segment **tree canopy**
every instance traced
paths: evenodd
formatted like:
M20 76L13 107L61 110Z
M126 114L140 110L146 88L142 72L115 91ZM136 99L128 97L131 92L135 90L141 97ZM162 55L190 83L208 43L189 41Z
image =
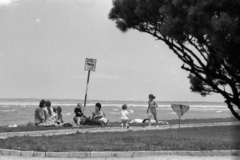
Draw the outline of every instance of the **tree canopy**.
M123 32L127 32L129 29L133 29L150 34L158 40L162 41L182 60L183 64L181 68L191 73L189 75L191 87L190 86L191 91L199 93L203 96L209 95L215 93L219 93L225 98L229 108L234 116L240 120L240 117L232 105L235 105L240 110L240 30L239 24L240 12L240 0L113 0L113 7L109 14L109 19L113 20L116 24L116 27Z

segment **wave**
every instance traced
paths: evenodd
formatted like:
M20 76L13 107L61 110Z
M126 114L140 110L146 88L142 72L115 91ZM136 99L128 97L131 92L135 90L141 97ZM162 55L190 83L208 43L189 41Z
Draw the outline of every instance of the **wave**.
M0 110L3 112L14 112L16 110L14 109L10 110Z
M117 112L109 112L112 114L116 114L116 115L121 113Z
M129 110L129 113L134 113L134 111L133 110Z
M0 106L3 108L9 108L9 106Z
M70 113L65 113L67 114L61 114L63 115L67 115L65 116L73 115Z
M39 102L18 102L12 101L14 102L9 101L11 102L0 102L0 106L4 108L6 108L12 105L17 106L23 106L21 107L28 106L33 106L35 107L39 105ZM222 108L227 107L224 103L220 104L205 103L199 104L200 103L193 104L189 104L185 103L191 107L189 108L210 108L208 107L216 108ZM68 106L76 106L76 103L70 102L52 102L52 106L63 106L61 107ZM120 103L101 103L103 107L116 107L120 108L125 103L118 102ZM126 105L129 107L141 107L147 108L148 106L149 105L143 102L144 103L130 103ZM169 104L162 104L157 102L159 108L167 108L171 107L171 104L174 104L170 102ZM95 103L87 103L86 106L95 106ZM184 103L175 103L176 104L186 104Z

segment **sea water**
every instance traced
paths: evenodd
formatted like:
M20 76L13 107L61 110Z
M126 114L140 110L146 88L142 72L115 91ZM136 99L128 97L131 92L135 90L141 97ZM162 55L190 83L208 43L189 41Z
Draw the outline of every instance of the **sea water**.
M157 101L158 106L157 111L157 116L159 120L163 120L178 119L178 117L171 107L171 104L180 104L189 105L190 109L180 118L183 119L195 119L218 118L224 118L233 117L231 113L227 107L225 103L219 102L164 102ZM29 122L34 122L34 110L39 106L40 99L0 99L0 126L4 126L16 124L21 125L27 124ZM100 102L102 105L102 110L105 114L108 119L113 122L120 121L120 114L121 108L123 104L127 104L131 119L144 119L148 117L147 112L147 101L106 101L88 100L85 109L84 114L91 117L93 112L95 108L95 103ZM84 103L83 100L56 99L51 101L53 107L61 106L62 110L63 118L65 122L72 122L75 115L74 113L74 109L78 103Z

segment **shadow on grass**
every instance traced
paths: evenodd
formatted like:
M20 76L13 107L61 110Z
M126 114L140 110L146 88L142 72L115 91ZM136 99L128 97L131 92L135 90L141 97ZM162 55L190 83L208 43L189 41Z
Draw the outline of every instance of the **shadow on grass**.
M0 148L20 150L27 151L31 150L36 151L65 152L78 151L142 151L181 150L191 150L195 151L210 150L240 150L240 142L239 138L240 132L240 126L213 126L211 127L189 128L173 129L163 130L131 131L123 132L119 132L91 133L78 133L67 135L51 136L31 137L27 136L21 137L11 137L0 141Z
M77 129L74 127L41 127L31 126L29 127L25 125L26 126L22 125L24 126L19 126L15 128L11 128L6 126L0 126L0 132L18 132L35 131L52 130L60 130L73 129ZM209 123L226 122L235 122L239 121L235 118L215 118L213 119L189 119L181 120L181 124L192 124L205 123ZM143 127L148 125L148 123L131 123L130 126L136 126ZM93 128L102 128L101 126L85 125L86 126L82 126L78 129ZM106 127L118 127L120 123L118 122L109 122L109 125ZM170 125L174 125L179 123L178 119L173 119L175 120L168 120L168 121Z

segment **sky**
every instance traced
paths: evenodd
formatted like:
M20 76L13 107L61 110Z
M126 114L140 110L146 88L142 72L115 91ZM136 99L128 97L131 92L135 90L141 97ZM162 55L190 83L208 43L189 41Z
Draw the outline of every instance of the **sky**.
M103 100L123 100L144 101L148 100L148 94L156 95L156 101L223 101L222 96L217 94L206 97L203 97L196 93L191 92L189 80L187 77L189 73L180 68L183 63L177 57L164 43L145 33L141 33L134 30L130 30L126 33L122 33L116 26L114 22L108 19L108 15L112 6L112 0L0 0L0 98L13 98L78 99L84 99L86 90L87 76L88 72L84 70L85 62L85 58L90 58L97 59L96 68L95 72L90 71L90 80L88 88L88 99Z

